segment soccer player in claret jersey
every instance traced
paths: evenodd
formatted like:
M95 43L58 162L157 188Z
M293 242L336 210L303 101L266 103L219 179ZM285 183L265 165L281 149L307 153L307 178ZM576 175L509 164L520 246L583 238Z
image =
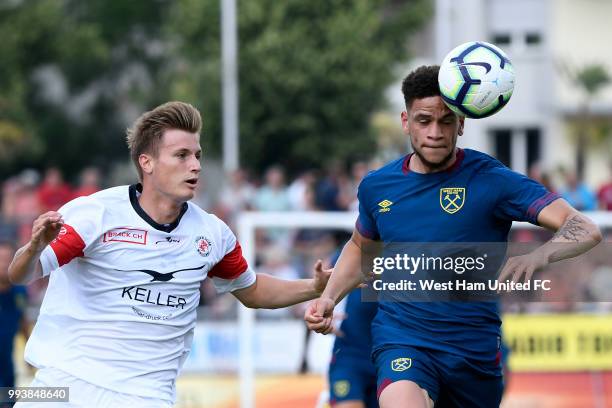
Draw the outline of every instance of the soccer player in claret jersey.
M243 257L240 245L232 232L222 221L188 201L193 197L201 170L200 114L192 105L172 101L143 114L128 131L127 142L141 182L130 186L119 186L71 201L57 211L43 214L34 222L31 240L16 253L9 271L12 281L24 282L34 277L51 276L39 317L25 352L26 360L39 368L32 386L70 386L70 407L171 407L175 399L175 381L191 347L201 283L207 277L212 279L218 291L231 293L246 306L256 308L279 308L310 300L320 295L330 275L317 262L314 279L287 281L252 272ZM36 406L30 402L18 406Z
M597 226L557 196L529 178L510 170L493 158L478 151L456 148L457 138L464 133L464 120L449 109L440 98L437 79L439 66L425 66L416 69L404 79L402 89L407 109L401 115L403 130L410 139L414 153L390 163L366 176L359 186L359 215L353 235L345 246L323 295L309 306L304 317L311 329L325 334L331 331L334 306L361 280L360 249L376 240L383 243L454 242L505 242L513 220L526 221L557 231L552 240L531 253L508 259L498 279L530 279L534 271L550 263L584 253L602 240ZM449 407L498 407L501 398L502 378L498 355L501 323L496 302L380 302L372 327L374 361L377 368L379 403L382 408ZM465 197L452 208L445 208L439 200L443 188L454 188L465 192Z

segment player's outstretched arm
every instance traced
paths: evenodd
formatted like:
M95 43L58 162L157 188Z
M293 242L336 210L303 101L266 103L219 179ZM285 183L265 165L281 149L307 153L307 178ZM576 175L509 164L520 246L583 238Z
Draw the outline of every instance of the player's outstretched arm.
M258 308L273 309L286 307L311 300L321 295L330 277L332 270L323 268L321 259L315 263L314 279L286 280L281 279L265 274L258 274L255 283L249 287L232 292L237 299L246 306L250 308Z
M364 237L356 230L354 230L352 237L345 245L335 265L331 278L321 296L309 305L305 313L304 319L309 329L319 333L328 334L334 330L333 319L333 311L336 304L342 300L347 293L361 284L364 280L361 271L361 264L362 249L367 243L372 241Z
M554 201L543 209L538 216L538 224L556 232L552 239L531 253L526 255L510 258L502 271L498 280L503 281L511 277L514 282L518 282L524 274L525 281L529 281L535 271L551 263L581 255L597 245L602 239L602 235L596 224L590 219L573 208L565 200L559 199Z
M18 284L26 283L32 280L42 277L42 268L39 260L41 254L44 249L51 241L57 237L63 224L62 214L52 211L41 215L34 221L30 241L22 247L18 249L9 267L8 271L11 282Z

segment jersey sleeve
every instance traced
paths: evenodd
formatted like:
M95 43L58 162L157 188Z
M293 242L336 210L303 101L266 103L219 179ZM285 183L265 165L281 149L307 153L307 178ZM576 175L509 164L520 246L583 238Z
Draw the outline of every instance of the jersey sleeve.
M84 256L87 249L100 235L102 226L103 206L98 202L90 197L82 197L71 201L63 206L58 211L64 219L64 223L58 235L43 251L41 255L40 260L42 266L43 276L46 276L56 269L66 264L70 263L73 259Z
M380 238L376 222L368 206L367 196L368 188L366 184L362 181L359 186L358 190L359 212L355 227L360 234L368 239L377 240Z
M541 210L561 196L549 191L541 184L523 175L506 168L500 168L495 172L502 178L495 181L495 185L500 189L499 200L495 209L495 215L500 218L512 221L525 221L537 225L537 218Z
M256 278L255 274L249 267L242 253L241 247L232 231L223 223L222 236L222 251L223 255L217 264L216 263L208 273L208 277L212 278L213 283L216 289L220 293L225 293L248 287L255 283Z

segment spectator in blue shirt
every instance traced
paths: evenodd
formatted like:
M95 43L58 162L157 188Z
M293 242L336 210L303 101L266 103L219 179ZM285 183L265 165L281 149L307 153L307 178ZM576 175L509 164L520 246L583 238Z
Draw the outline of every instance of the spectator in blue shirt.
M13 347L15 336L21 330L25 335L27 332L27 325L25 317L25 309L27 302L26 288L22 286L14 286L9 282L8 277L7 270L15 252L15 247L14 243L7 241L0 241L0 387L15 387L15 374L13 360Z
M574 173L570 172L565 173L566 185L561 192L561 196L573 207L579 211L591 211L597 209L597 198L594 192L584 183L579 180Z

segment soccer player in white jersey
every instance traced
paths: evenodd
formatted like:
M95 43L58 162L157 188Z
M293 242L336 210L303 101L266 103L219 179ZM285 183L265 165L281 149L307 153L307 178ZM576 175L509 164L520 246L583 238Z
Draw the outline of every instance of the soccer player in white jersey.
M188 201L193 197L201 169L200 114L193 106L180 102L169 102L143 114L128 131L127 142L141 182L135 185L114 187L71 201L57 211L47 212L35 220L30 241L17 252L9 269L12 282L25 282L37 277L50 276L49 285L34 332L26 345L25 359L39 369L32 386L70 386L70 404L56 405L41 402L41 407L171 407L175 399L175 382L191 346L201 281L211 277L219 292L230 292L244 305L254 308L280 308L303 302L319 296L331 273L316 263L314 279L288 281L253 272L247 265L235 236L222 221ZM20 403L16 406L33 407L36 403Z

